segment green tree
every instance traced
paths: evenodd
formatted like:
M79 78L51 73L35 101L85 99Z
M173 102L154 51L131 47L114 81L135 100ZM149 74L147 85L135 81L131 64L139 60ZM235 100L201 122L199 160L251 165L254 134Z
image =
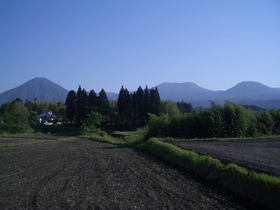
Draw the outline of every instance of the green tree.
M258 123L257 119L255 115L251 110L247 110L245 114L247 116L245 116L248 122L248 125L246 129L245 136L250 137L256 136L258 133L257 127Z
M210 110L200 109L198 113L197 112L198 118L199 130L199 137L202 138L210 138L215 137L215 118L214 113Z
M271 135L272 133L273 127L273 123L274 125L273 119L268 110L264 110L266 111L262 111L258 112L256 116L258 121L258 131L261 133L259 134L267 135Z
M93 90L92 90L89 92L88 99L89 112L94 111L96 111L98 106L98 98L96 92Z
M177 108L176 102L174 102L170 100L162 100L161 103L161 112L170 116L175 115L180 115L181 113L181 112L178 107Z
M71 122L72 124L75 119L76 115L76 92L74 90L70 90L72 91L69 91L67 96L66 99L65 103L66 109L66 116Z
M280 111L276 109L273 109L269 111L270 114L273 120L273 125L272 134L277 135L279 135L280 133Z
M0 108L0 131L8 133L23 133L29 130L29 124L28 119L29 115L27 107L26 108L22 102L23 101L14 100L16 101L11 102L7 102L3 104Z
M142 111L141 116L142 114L142 120L143 124L146 124L148 120L148 114L151 110L150 93L150 89L149 91L147 84L143 92L142 101Z
M125 90L123 86L122 86L119 92L117 103L117 106L119 114L123 114L123 113L127 107L126 100L127 100L126 97Z
M144 92L141 86L139 86L136 92L133 93L132 98L132 105L134 121L134 125L139 126L143 126L144 124L144 119L147 117L144 115L143 108L143 98Z
M88 103L87 98L87 94L86 90L81 88L81 86L80 85L77 92L76 107L77 111L76 112L76 120L77 124L81 124L85 119L87 114Z
M98 102L98 112L107 118L106 119L104 122L110 123L108 122L113 122L115 118L114 113L111 107L108 99L107 94L104 89L101 89L100 93L99 91Z
M157 87L154 89L153 87L150 91L150 108L149 112L153 114L159 115L161 111L161 100L160 95L158 91Z
M246 117L245 110L242 106L235 104L231 102L227 101L224 106L224 119L225 127L224 133L226 137L240 137L245 136L245 132L247 128L248 124Z
M154 114L149 114L149 121L147 125L148 129L145 139L148 139L152 137L164 137L169 135L170 123L170 117L167 115L162 113L158 116L157 116Z
M117 104L118 113L117 124L121 127L131 127L133 118L132 115L132 101L131 96L129 92L126 88L124 90L123 86L122 86L119 93Z
M186 113L190 113L192 111L192 107L191 103L186 103L188 102L180 101L182 102L177 102L177 106L181 111L183 114Z
M101 124L104 120L104 116L99 113L95 112L92 111L90 114L88 114L85 120L82 125L82 134L100 134L101 130L100 129Z
M220 105L212 101L210 101L211 108L210 109L210 110L213 114L213 125L214 131L213 129L214 135L213 133L214 137L222 137L223 135L224 124L223 117L223 107Z

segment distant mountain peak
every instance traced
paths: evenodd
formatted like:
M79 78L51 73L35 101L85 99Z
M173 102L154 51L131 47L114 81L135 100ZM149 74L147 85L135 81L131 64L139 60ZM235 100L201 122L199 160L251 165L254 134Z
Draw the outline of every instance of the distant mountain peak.
M239 83L232 88L240 86L245 87L243 86L248 87L256 87L256 86L260 87L264 87L271 88L259 82L253 81L243 81Z
M253 81L244 81L239 83L233 87L225 91L225 95L226 94L231 97L243 97L248 96L248 97L265 95L269 95L276 94L277 92L276 90L265 85L261 83Z
M66 97L68 93L68 90L47 79L43 77L36 77L15 88L9 90L1 94L0 95L0 104L1 104L6 101L11 101L17 98L21 98L23 101L28 100L32 100L35 98L39 99L37 100L58 101L65 101Z

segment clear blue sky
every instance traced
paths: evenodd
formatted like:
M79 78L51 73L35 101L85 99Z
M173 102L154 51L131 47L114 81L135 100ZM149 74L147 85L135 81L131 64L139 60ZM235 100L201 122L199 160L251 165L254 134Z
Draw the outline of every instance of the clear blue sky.
M153 87L163 82L193 82L202 87L213 90L225 90L242 81L257 81L272 87L280 87L280 0L185 0L83 0L49 0L45 1L31 0L0 0L0 93L18 86L35 77L45 77L69 90L77 90L79 84L88 91L93 89L98 93L103 87L106 92L118 92L123 84L130 91L137 89L139 85Z

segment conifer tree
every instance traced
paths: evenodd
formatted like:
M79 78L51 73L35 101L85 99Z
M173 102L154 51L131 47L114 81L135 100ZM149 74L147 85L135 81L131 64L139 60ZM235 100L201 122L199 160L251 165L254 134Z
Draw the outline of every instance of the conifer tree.
M153 87L150 91L150 108L149 112L153 114L159 115L161 111L161 100L157 87L154 90Z
M119 112L118 120L117 124L120 126L130 127L132 124L132 103L131 96L128 90L122 86L120 91L117 103L118 112Z
M95 91L93 90L92 89L89 93L88 98L88 104L89 108L88 112L90 113L92 111L96 110L98 105L98 98Z
M143 123L145 123L146 124L148 120L148 113L149 113L151 109L150 106L151 108L150 92L150 91L147 86L146 86L143 93L143 101L142 114L141 112Z
M76 102L77 110L76 118L77 124L80 124L85 120L87 112L88 103L87 94L86 90L81 88L81 86L79 86L77 93L77 98Z
M107 116L112 113L110 112L112 111L109 105L109 101L107 95L107 94L104 90L103 88L99 93L98 100L98 112L103 115L106 116Z
M117 106L119 114L122 114L125 110L126 107L124 106L126 105L125 102L126 98L125 100L125 91L123 86L122 86L119 92L117 103Z
M66 110L66 116L71 122L72 124L75 119L76 113L76 92L74 90L70 90L72 91L69 91L65 102Z
M134 122L136 126L140 126L143 125L143 96L144 92L141 86L139 86L136 92L133 93L132 98L132 103L134 119Z

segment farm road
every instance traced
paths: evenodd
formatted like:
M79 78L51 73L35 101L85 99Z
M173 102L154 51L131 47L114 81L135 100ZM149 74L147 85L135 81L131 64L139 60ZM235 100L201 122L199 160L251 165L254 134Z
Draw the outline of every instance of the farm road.
M62 141L40 140L36 144L31 143L4 147L0 148L0 209L126 209L249 209L254 209L251 204L224 190L199 180L185 171L180 170L154 157L136 150L88 140L76 139L77 140ZM4 138L0 138L0 146L2 142L19 142L19 139ZM30 142L30 139L20 139L23 142Z

